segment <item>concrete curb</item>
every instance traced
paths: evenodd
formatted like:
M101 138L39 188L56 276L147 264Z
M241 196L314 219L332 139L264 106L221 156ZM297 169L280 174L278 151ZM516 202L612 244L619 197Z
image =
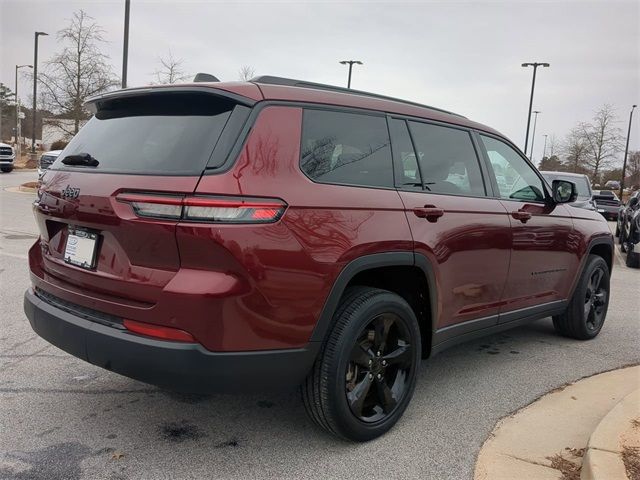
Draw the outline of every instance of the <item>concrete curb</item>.
M577 479L581 474L582 458L593 433L605 416L630 393L640 389L640 366L632 366L595 375L555 389L522 409L499 421L479 452L474 475L475 480L488 480L526 478L557 480L564 478ZM618 477L607 471L607 480L624 480L626 476Z
M637 389L621 400L601 421L591 435L583 461L580 480L608 480L614 478L627 479L626 470L621 457L623 446L627 443L640 443L640 430L633 426L633 421L640 418L640 389Z

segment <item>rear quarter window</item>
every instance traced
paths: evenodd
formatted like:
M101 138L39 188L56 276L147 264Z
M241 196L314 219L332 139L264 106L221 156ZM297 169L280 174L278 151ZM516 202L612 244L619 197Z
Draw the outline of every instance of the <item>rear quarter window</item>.
M308 177L317 182L349 185L394 188L393 171L388 130L385 117L380 116L323 110L305 109L303 116L303 126L301 152L301 169Z

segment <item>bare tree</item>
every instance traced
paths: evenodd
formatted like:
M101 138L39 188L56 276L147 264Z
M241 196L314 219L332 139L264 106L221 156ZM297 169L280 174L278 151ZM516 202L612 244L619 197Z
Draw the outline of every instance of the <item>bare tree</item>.
M185 72L182 67L184 60L180 58L174 58L170 49L167 57L157 59L160 64L160 68L153 73L156 79L156 83L163 84L172 84L182 82L190 78L190 75Z
M604 168L609 167L611 163L622 149L622 143L623 137L621 131L616 125L617 124L615 113L611 105L605 104L601 109L597 111L591 123L580 123L579 127L587 149L586 164L590 169L592 178L594 182L598 179L598 175Z
M629 151L628 156L626 171L628 179L629 180L625 179L625 184L629 183L628 186L640 186L640 151Z
M548 136L547 141L546 156L550 158L558 154L559 146L559 142L555 134L552 134Z
M567 136L561 147L561 150L565 160L564 162L566 171L576 173L583 173L587 170L586 167L588 148L581 127L575 127Z
M255 76L255 70L252 66L243 65L239 71L239 79L242 81L247 81L251 79Z
M78 132L81 122L89 117L89 113L82 107L86 98L106 91L118 85L118 80L113 73L108 56L100 51L100 44L104 42L104 30L87 14L82 9L73 14L67 27L57 32L57 41L64 44L63 50L46 62L44 69L39 75L38 81L41 87L41 103L44 108L53 112L61 118L73 119L73 127L68 126L68 122L60 122L59 127L69 135L73 135Z

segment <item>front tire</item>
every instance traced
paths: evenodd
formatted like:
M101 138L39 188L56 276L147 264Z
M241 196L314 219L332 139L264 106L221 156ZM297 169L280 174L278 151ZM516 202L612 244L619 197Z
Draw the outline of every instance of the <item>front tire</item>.
M604 323L609 302L610 282L610 275L608 265L601 256L589 255L585 266L566 311L560 315L553 316L553 323L556 331L565 336L582 340L587 340L597 337Z
M302 386L303 401L308 414L315 423L333 435L352 441L366 441L371 440L387 432L403 414L412 396L415 387L417 371L421 356L421 344L419 327L413 310L403 298L389 291L365 287L357 287L346 292L334 316L334 324L309 375Z

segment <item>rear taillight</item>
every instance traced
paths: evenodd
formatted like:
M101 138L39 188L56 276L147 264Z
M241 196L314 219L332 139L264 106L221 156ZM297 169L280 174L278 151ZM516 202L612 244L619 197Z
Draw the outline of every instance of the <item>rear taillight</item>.
M140 193L121 193L115 198L121 202L129 203L136 214L141 217L161 218L179 220L202 222L237 223L271 223L280 219L286 208L286 203L278 199L266 199L254 197L223 197L201 196L176 196Z

